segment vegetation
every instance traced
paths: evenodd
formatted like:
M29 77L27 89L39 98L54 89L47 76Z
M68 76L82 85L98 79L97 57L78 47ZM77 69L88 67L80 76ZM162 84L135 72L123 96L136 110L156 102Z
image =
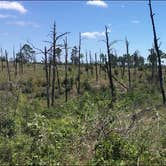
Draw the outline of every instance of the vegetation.
M137 166L145 165L149 166L166 165L166 123L165 98L166 78L165 80L166 67L161 64L161 58L165 58L165 54L158 46L151 4L149 0L150 14L152 21L154 36L154 48L149 48L149 54L146 64L144 58L137 49L132 55L129 49L129 41L125 38L126 52L123 56L118 56L113 52L112 47L117 41L110 42L108 27L105 25L105 41L107 52L93 55L87 52L84 55L81 51L82 38L80 32L78 46L73 47L69 56L68 37L68 32L57 34L56 29L56 25L54 22L50 45L41 49L37 48L31 43L25 43L16 54L13 50L13 59L9 60L7 51L1 48L0 69L1 76L0 79L0 165L94 165ZM43 55L43 61L37 63L35 55L39 53ZM81 58L85 56L85 60Z

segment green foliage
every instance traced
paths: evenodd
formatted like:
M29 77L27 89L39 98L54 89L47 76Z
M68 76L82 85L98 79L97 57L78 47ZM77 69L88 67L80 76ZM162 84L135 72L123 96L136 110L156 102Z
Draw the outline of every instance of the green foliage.
M93 165L132 165L130 166L136 165L138 152L137 148L129 142L124 139L117 134L113 133L111 133L111 134L102 140L98 142L96 146L95 147L95 153L94 157L92 161Z

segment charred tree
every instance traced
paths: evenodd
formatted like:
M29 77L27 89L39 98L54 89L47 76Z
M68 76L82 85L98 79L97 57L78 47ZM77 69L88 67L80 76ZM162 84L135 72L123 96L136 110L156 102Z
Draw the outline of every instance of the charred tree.
M111 60L110 45L109 38L109 34L107 26L105 26L105 34L106 40L107 54L108 60L107 69L108 73L107 71L108 75L109 81L110 86L109 84L110 87L112 99L112 102L115 102L116 98L115 90L113 82L112 73L112 65Z
M81 33L79 33L79 44L78 57L78 74L77 78L78 80L77 93L79 96L80 92L80 81L81 67L80 63L81 53Z
M44 50L45 60L45 74L46 80L46 84L47 90L46 88L47 92L47 106L49 109L50 105L50 97L49 93L50 89L49 91L50 88L49 79L48 67L48 63L47 52L46 46Z
M131 88L131 78L130 65L130 61L129 48L129 43L127 39L128 38L125 39L126 49L127 62L128 70L128 89L130 92Z
M87 51L85 55L86 55L86 62L85 69L87 74L87 78L89 75L89 70L88 59L87 55L88 57Z
M96 81L98 81L98 67L97 58L97 54L95 52L95 65L96 77Z
M164 89L163 82L162 69L161 60L161 56L159 50L158 41L155 27L154 18L154 14L152 10L151 0L149 0L149 5L150 15L152 26L154 38L154 43L155 49L158 59L158 72L160 84L160 87L163 100L163 104L166 104L165 90Z
M10 82L11 81L10 70L8 58L8 54L6 50L5 51L6 63L7 69L8 81Z
M55 72L56 68L56 51L55 53L56 49L55 51L56 47L56 25L54 22L53 31L53 60L52 64L53 62L52 76L52 90L51 103L52 107L54 105L55 93L55 82L56 70Z
M65 99L66 103L68 99L68 71L67 73L68 69L68 47L67 36L64 42L65 52Z

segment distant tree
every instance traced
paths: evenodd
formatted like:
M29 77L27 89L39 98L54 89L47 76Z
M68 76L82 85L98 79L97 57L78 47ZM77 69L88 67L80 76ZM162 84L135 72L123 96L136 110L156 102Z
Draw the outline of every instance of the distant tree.
M72 64L76 64L75 65L79 63L78 50L78 49L75 45L72 49L71 54L71 58Z
M149 49L149 51L150 53L147 59L150 63L151 67L151 76L152 80L154 80L154 76L156 71L157 71L157 56L155 52L155 50L156 49L153 48Z
M35 53L35 52L32 47L28 44L24 44L21 49L21 52L17 53L16 58L17 56L18 60L22 59L22 61L24 64L30 62L34 61L33 60L33 57Z

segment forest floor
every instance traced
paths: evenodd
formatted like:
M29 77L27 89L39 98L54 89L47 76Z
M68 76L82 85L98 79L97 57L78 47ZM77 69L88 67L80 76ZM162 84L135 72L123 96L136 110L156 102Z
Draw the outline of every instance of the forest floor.
M74 83L73 88L69 93L68 100L69 101L65 102L64 89L64 65L59 66L59 70L61 83L61 92L60 96L56 85L56 95L55 104L52 108L47 108L46 101L46 92L45 75L42 64L38 64L34 72L32 66L27 66L24 70L24 74L15 78L13 69L11 72L11 82L7 81L6 71L1 72L0 85L0 165L110 165L139 166L148 165L146 166L166 165L166 108L162 104L162 99L158 83L151 83L148 79L150 75L150 69L146 69L138 70L136 74L132 71L132 88L129 92L116 81L114 79L114 84L116 88L116 101L110 108L111 98L110 90L108 86L108 81L103 71L96 82L95 72L87 74L84 68L82 68L81 81L81 96L77 95ZM114 76L124 85L128 86L127 71L123 80L121 77L121 69L114 69ZM77 70L73 68L69 73L69 78L76 76Z

